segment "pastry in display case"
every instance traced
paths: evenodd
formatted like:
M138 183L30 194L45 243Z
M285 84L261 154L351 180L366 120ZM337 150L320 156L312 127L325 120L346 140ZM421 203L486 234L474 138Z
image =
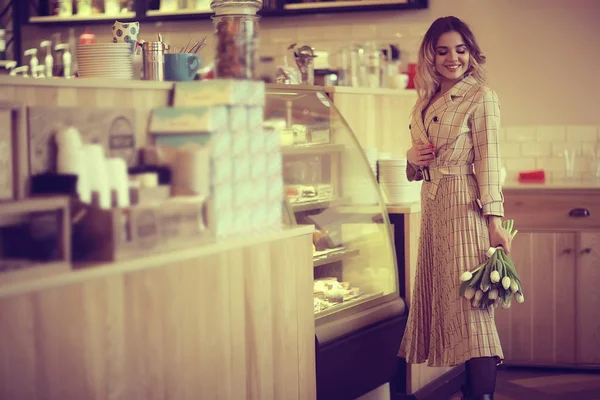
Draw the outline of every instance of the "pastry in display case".
M317 325L399 298L396 260L388 218L376 180L354 135L325 93L314 87L301 86L267 85L265 120L268 126L279 131L283 151L283 168L286 200L290 209L288 225L314 225L313 244L314 276L314 308Z

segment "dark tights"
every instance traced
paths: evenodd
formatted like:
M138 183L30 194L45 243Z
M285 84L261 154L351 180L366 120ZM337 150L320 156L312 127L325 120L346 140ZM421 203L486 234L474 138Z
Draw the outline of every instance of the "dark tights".
M493 394L495 390L496 380L496 357L483 357L479 358L473 358L465 362L466 376L466 387L469 396L476 398L487 394Z

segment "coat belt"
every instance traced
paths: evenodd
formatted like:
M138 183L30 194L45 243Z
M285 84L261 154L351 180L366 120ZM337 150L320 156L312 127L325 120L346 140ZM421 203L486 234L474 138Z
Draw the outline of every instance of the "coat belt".
M426 178L428 174L430 179L425 179L431 182L428 189L428 195L430 199L434 200L436 196L440 181L444 176L448 175L463 176L470 175L474 175L474 168L472 164L464 164L466 165L450 166L444 166L428 167L426 171L423 171Z

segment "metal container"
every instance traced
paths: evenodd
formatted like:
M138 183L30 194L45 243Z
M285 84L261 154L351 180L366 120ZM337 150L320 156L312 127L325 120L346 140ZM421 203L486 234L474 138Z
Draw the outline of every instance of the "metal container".
M164 42L160 41L154 42L146 42L142 44L143 62L143 80L164 81L164 63L166 46Z

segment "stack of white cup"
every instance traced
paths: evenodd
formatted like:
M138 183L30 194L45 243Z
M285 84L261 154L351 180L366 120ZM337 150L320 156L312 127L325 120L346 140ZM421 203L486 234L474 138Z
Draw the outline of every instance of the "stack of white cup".
M407 160L402 158L392 158L388 159L381 159L378 161L379 169L379 183L388 204L405 204L418 202L420 197L420 191L421 185L417 182L409 182L406 176L406 172Z
M103 147L99 144L83 144L79 131L71 126L57 133L55 137L58 149L57 160L57 173L77 175L77 193L80 200L86 203L92 203L92 192L97 193L99 207L105 209L111 208L113 204L112 197L112 191L116 192L116 207L125 207L130 205L128 173L126 162L120 158L105 158Z

